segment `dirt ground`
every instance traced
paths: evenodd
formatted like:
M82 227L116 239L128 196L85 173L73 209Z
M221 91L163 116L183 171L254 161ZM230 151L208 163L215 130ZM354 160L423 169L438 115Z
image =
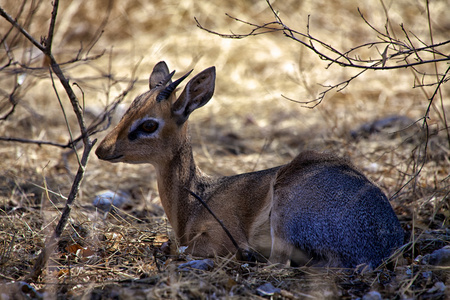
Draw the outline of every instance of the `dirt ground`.
M164 59L178 77L192 68L197 73L213 64L218 69L214 98L190 117L190 130L196 162L201 169L210 175L230 175L268 168L289 162L302 150L311 149L336 153L348 157L387 194L406 234L404 246L386 263L375 270L359 273L348 270L309 267L279 268L260 263L252 264L237 261L232 257L216 257L208 270L182 270L178 266L193 258L165 251L168 242L176 243L159 201L154 170L150 165L111 164L101 161L92 153L68 226L44 273L37 282L27 283L21 279L28 273L58 220L78 167L75 152L63 147L0 140L0 299L39 299L44 298L113 299L233 299L237 298L312 299L450 299L450 261L448 251L441 257L435 251L450 245L449 211L450 179L450 139L448 135L450 84L444 82L427 115L428 130L422 126L435 86L436 76L421 76L436 73L435 65L417 66L415 74L411 69L369 71L353 80L345 89L329 91L320 104L314 107L287 100L307 101L314 99L329 86L348 79L360 71L329 64L315 54L277 32L240 39L226 39L197 28L194 17L205 27L221 33L248 33L252 28L229 18L226 14L258 24L274 21L274 16L264 0L232 1L138 1L76 0L60 3L53 49L58 62L70 61L80 53L79 61L62 65L83 105L88 125L135 80L133 87L114 113L111 126L115 125L135 97L148 89L148 77L155 63ZM10 58L18 64L0 69L0 117L6 116L16 101L14 112L0 120L0 136L65 144L70 140L68 125L74 137L79 134L75 117L63 89L55 82L61 106L54 91L43 54L16 33L3 40L11 26L2 18L0 22L1 53L0 65L4 66ZM405 40L402 24L418 48L431 41L425 1L302 1L288 0L271 3L288 26L306 33L309 18L309 31L315 37L343 51L377 39L377 34L360 18L358 8L374 26L384 32L388 15L391 35ZM37 41L47 34L52 7L50 1L27 1L19 21ZM448 41L450 29L449 1L430 1L430 16L434 43ZM94 207L95 198L107 191L123 195L123 202L108 213ZM20 9L16 4L0 2L0 6L13 17ZM362 49L361 56L380 55L383 49ZM436 64L437 72L442 74L448 67L448 61ZM102 140L108 129L91 137ZM448 47L440 49L449 56ZM10 96L15 86L14 102Z

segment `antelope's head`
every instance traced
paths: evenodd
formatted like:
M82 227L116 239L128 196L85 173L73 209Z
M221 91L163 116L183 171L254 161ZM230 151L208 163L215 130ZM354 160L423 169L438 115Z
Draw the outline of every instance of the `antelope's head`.
M116 127L105 137L96 150L96 155L100 159L115 163L120 162L139 164L140 163L150 163L156 165L170 158L187 140L187 121L191 113L196 109L206 104L211 98L214 92L215 82L215 67L211 67L198 74L188 82L180 96L176 97L175 89L193 71L191 71L172 83L172 78L175 72L170 73L165 62L159 62L154 68L149 81L150 90L135 99Z

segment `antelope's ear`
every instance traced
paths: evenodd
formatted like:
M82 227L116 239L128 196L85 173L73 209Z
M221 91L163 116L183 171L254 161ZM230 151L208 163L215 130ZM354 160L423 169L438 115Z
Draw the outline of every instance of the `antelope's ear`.
M187 121L189 116L194 110L203 106L210 100L213 95L215 86L215 79L216 75L215 71L215 67L211 67L198 74L188 82L185 88L181 94L173 105L172 110L174 115L178 118L176 122L180 125Z
M149 85L150 89L153 89L161 83L163 83L169 74L169 70L167 64L163 61L161 61L155 65L149 79ZM169 84L173 81L170 80L163 85L165 85Z

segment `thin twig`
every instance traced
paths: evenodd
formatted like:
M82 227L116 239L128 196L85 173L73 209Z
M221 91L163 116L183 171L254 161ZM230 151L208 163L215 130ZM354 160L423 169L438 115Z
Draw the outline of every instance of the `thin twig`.
M91 51L103 34L104 33L104 29L106 26L108 22L113 6L114 1L113 0L109 0L108 3L108 7L104 10L106 11L106 15L97 29L93 36L93 39L88 46L88 48L85 55L88 56Z
M422 117L423 122L422 127L424 127L426 135L425 136L423 155L423 159L418 168L407 182L401 186L391 198L395 197L407 186L413 181L417 180L418 177L421 172L427 161L426 158L426 154L428 149L429 135L429 123L428 125L429 114L431 110L432 104L442 84L445 80L450 71L450 65L444 74L440 80L439 79L438 85L430 99L425 113L423 119ZM418 159L421 157L419 152Z
M330 64L336 63L344 67L350 67L362 69L381 70L385 70L398 69L439 62L450 61L450 56L441 53L435 49L450 43L450 40L435 44L429 45L419 48L413 48L409 47L403 42L391 36L387 27L390 26L388 20L385 27L386 33L380 31L370 24L359 9L360 16L369 27L378 33L382 42L371 42L360 45L343 52L323 41L314 37L310 32L309 18L308 17L307 32L305 33L289 28L281 19L271 4L267 1L270 8L275 18L275 21L262 24L262 25L249 22L226 14L230 18L236 21L247 25L253 27L248 33L242 34L233 33L229 34L220 33L202 26L199 21L195 19L198 27L212 34L225 38L239 39L268 33L281 32L287 37L299 43L308 48L318 55L323 60L330 61ZM376 45L386 45L385 48L391 45L400 47L396 52L387 57L382 57L381 54L379 59L364 60L360 58L354 58L350 56L354 51L364 47L372 47ZM420 52L429 52L443 57L430 59L422 59L414 62L398 63L394 65L386 65L386 61L392 61L400 57L406 57L412 54L416 54ZM316 44L337 56L333 57L316 47ZM299 38L299 37L307 39L305 41Z
M39 146L45 145L54 146L62 148L70 148L72 147L71 143L67 144L62 144L49 141L35 140L27 139L12 137L0 137L1 142L2 141L15 142L29 144L35 144Z
M30 42L40 50L43 52L45 52L45 47L41 44L35 39L20 25L8 14L6 13L2 7L0 7L0 16L1 16L6 19L6 20L20 31Z
M439 83L432 98L433 99L438 90L439 94L443 118L442 117L445 127L445 128L447 135L447 140L450 150L450 129L447 121L445 107L442 92L440 87L442 83L449 71L449 69L448 68L441 80L439 80L438 69L437 63L434 63L434 67L436 75L436 79L440 82ZM431 44L434 44L434 40L430 13L429 0L426 1L427 15L429 33ZM433 57L436 57L436 53L432 51Z
M52 53L52 46L54 34L55 27L57 14L58 10L59 0L55 0L53 3L52 15L50 21L49 29L47 38L45 42L45 49L44 53L48 55Z
M36 261L32 271L23 279L27 281L36 281L41 274L51 255L54 251L58 241L62 233L68 222L72 207L77 197L80 186L83 179L89 155L96 141L91 141L85 123L83 115L83 111L76 96L62 70L53 55L51 50L57 15L59 0L54 0L52 14L47 38L42 38L43 45L36 40L21 26L13 19L0 7L0 15L19 30L27 39L48 57L50 64L50 75L53 87L56 93L56 89L53 80L52 72L57 76L65 91L72 105L73 110L77 118L84 146L82 157L78 162L78 170L72 183L72 186L60 219L52 235L47 238L41 253ZM71 141L73 139L68 125L68 129L71 136ZM67 117L64 112L64 117L67 123ZM59 99L59 95L57 94L57 98ZM73 147L73 143L69 144ZM62 110L64 110L61 103Z

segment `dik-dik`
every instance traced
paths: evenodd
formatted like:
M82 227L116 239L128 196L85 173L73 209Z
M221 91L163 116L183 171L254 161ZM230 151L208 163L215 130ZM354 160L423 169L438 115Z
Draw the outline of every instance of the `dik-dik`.
M311 262L332 266L353 267L363 264L375 268L403 243L403 231L395 214L383 192L369 180L348 161L331 155L309 151L301 153L292 161L284 165L265 170L226 177L211 177L205 174L196 166L188 133L188 118L192 112L206 104L212 97L215 86L215 68L211 67L201 72L189 81L178 98L175 89L191 72L172 82L174 72L170 73L165 62L159 62L154 68L149 81L150 90L135 99L116 127L107 135L97 148L96 153L100 159L115 163L119 162L139 164L150 163L155 167L160 198L166 214L180 244L187 247L186 251L194 256L208 257L236 252L236 248L221 226L189 191L193 192L205 201L209 207L222 222L242 249L256 252L268 258L270 263Z

